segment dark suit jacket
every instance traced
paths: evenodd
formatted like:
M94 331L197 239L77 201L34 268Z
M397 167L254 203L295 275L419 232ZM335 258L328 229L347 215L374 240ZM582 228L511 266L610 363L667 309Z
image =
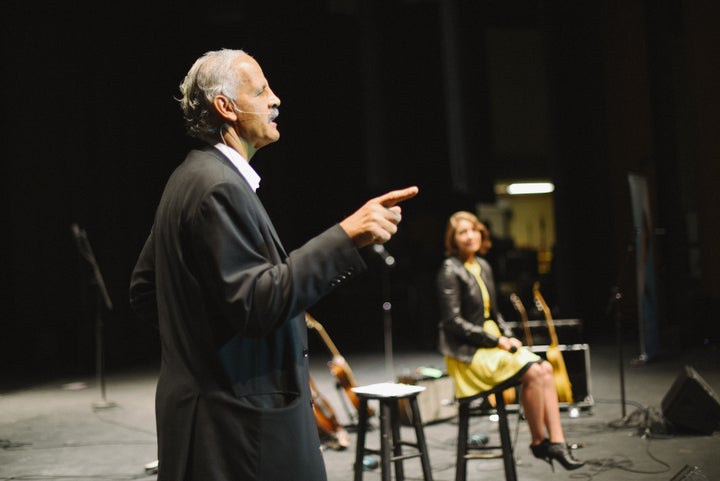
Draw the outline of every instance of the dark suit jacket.
M140 317L158 321L162 347L162 357L156 397L160 481L323 481L326 477L309 391L307 333L303 312L341 282L366 268L352 241L337 224L287 255L260 200L229 160L213 147L192 151L171 176L160 201L152 229L133 272L130 291L131 304Z
M480 287L475 278L464 266L459 258L451 256L445 259L437 275L438 298L441 317L439 325L439 349L441 353L469 363L479 347L497 347L498 338L483 330L484 319L484 301ZM496 321L501 331L507 337L512 337L512 333L497 308L496 291L491 267L487 261L479 257L477 259L481 267L481 277L486 285L491 302L490 318Z

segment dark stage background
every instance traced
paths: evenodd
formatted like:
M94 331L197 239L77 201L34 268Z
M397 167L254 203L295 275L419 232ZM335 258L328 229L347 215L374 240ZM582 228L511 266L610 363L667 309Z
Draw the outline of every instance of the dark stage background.
M44 5L12 0L2 17L4 151L2 165L3 237L1 286L0 385L53 374L93 371L96 298L87 264L79 257L69 228L74 221L87 231L115 308L103 313L108 369L158 361L157 333L132 315L127 302L129 275L149 228L165 179L195 143L185 135L176 101L177 86L194 59L205 51L224 47L245 49L258 59L282 103L279 121L282 141L259 152L252 162L263 178L259 193L290 250L344 217L369 198L388 189L417 184L422 194L406 204L400 234L385 246L398 260L390 271L367 252L370 271L311 308L342 351L383 350L383 281L390 282L395 348L433 348L436 339L435 272L441 261L444 221L451 212L494 200L493 182L504 177L549 177L555 181L556 247L552 274L543 281L556 318L582 318L588 341L614 339L614 327L605 314L611 286L619 284L626 294L622 307L623 337L637 338L633 265L621 267L633 227L626 176L633 171L648 177L657 230L660 328L663 345L717 343L716 311L720 269L716 185L720 177L719 32L720 6L712 0L573 2L533 0L387 0L144 2ZM522 74L523 54L514 43L496 41L528 33L534 50L542 53L541 78ZM542 85L544 108L520 101L509 102L490 86L498 67L513 74L501 80L505 91L521 97ZM538 150L532 136L537 134L546 140Z

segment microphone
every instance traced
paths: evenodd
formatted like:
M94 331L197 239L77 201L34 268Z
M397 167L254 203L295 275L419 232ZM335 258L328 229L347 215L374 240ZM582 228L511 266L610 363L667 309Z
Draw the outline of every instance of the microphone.
M245 111L238 108L233 101L233 107L236 112L245 114L254 115L268 115L271 122L275 120L279 115L279 107L273 107L266 111L260 112L262 111Z
M383 245L379 244L373 244L373 251L381 257L387 266L392 267L395 263L395 258L387 251Z
M518 350L516 346L511 346L511 348L509 350L510 353L513 354Z

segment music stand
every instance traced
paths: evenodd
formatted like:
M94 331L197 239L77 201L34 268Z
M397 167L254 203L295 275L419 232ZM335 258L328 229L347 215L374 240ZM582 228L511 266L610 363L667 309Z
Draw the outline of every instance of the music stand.
M104 336L103 309L112 310L113 306L105 285L100 269L84 229L80 229L76 223L72 223L71 229L75 239L78 250L82 258L86 259L92 270L92 275L89 283L96 285L96 294L97 300L95 330L96 358L96 372L97 382L100 388L101 400L92 404L93 409L97 410L111 408L118 405L114 402L106 400L104 345Z

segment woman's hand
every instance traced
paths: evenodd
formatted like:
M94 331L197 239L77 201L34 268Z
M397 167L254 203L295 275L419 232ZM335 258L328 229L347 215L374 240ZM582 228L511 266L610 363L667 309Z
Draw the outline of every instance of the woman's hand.
M502 335L498 340L498 348L505 350L509 352L516 352L521 346L522 348L522 343L519 339L515 338L509 338Z

